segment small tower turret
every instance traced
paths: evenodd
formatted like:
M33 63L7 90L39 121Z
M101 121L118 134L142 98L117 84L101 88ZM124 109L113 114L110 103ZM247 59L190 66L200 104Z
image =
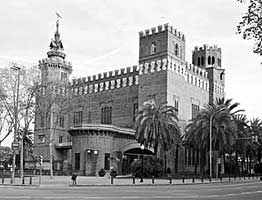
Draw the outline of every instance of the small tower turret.
M215 45L213 46L209 46L205 44L203 47L195 47L195 48L192 55L192 62L193 64L202 68L206 68L211 67L221 68L221 48L219 48Z
M221 98L225 97L225 90L224 92L225 84L225 69L222 68L221 63L221 48L218 48L216 45L212 46L205 45L202 47L195 47L195 48L192 55L192 60L193 64L207 70L208 74L209 84L209 104L213 104L215 100Z

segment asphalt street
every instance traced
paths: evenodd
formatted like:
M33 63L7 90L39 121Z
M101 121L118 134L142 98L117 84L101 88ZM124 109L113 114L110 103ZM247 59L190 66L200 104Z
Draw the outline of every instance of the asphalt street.
M51 200L56 199L88 200L123 199L152 199L156 200L167 199L228 199L226 200L235 199L243 199L262 200L262 182L232 183L228 182L226 183L198 184L192 185L163 185L159 186L155 185L149 186L98 186L72 187L47 187L14 186L0 186L0 199L3 200L9 199L26 200L33 199L38 200L47 199Z

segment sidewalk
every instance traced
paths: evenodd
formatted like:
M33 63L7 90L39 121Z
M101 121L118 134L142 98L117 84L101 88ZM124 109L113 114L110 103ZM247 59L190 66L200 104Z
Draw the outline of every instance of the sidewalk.
M146 186L161 185L170 185L170 179L154 179L154 184L152 184L152 179L144 178L143 182L140 182L140 178L135 178L135 184L133 184L133 178L127 178L123 177L119 178L113 178L113 184L111 184L111 178L108 176L103 177L99 177L77 176L77 185L72 185L71 176L54 176L53 179L50 179L50 176L41 176L41 183L40 187L53 188L51 187L59 188L70 187L68 186L76 187L99 186L127 186L134 185L138 186L142 185ZM194 179L194 181L191 179L184 179L184 184L182 179L172 179L172 185L179 184L179 185L198 184L210 184L209 179L204 179L203 182L199 179ZM40 177L36 176L32 178L32 186L29 181L30 181L29 177L25 177L25 183L26 184L22 185L19 177L15 179L15 186L28 186L39 187L39 178ZM249 177L239 179L238 177L235 179L231 177L230 182L256 182L260 181L259 177L253 177L247 178ZM3 182L0 182L0 187L3 186L11 186L10 182L10 178L4 179L4 184L1 184ZM221 182L221 179L212 179L212 183L217 183ZM222 179L222 182L229 182L229 177Z

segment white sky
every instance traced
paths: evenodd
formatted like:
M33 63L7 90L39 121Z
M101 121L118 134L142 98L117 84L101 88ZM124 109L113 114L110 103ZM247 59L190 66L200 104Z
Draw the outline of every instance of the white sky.
M260 91L262 74L261 58L252 52L253 41L244 41L240 35L236 35L236 27L245 11L245 6L238 3L234 0L130 0L56 0L49 1L41 0L9 0L1 2L0 11L0 66L6 66L12 61L28 65L37 64L39 59L45 58L48 47L55 30L56 11L63 17L60 21L60 31L68 61L73 62L73 77L80 77L87 76L119 68L137 65L138 61L138 32L168 22L186 35L186 60L191 63L191 56L194 46L211 45L216 44L222 48L222 65L226 70L226 88L227 98L233 98L233 102L239 102L249 118L258 117L262 119L262 106L260 102L262 95Z

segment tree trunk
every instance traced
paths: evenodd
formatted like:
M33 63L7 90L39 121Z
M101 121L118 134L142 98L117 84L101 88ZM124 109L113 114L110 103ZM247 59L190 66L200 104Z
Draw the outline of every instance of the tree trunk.
M176 151L175 164L175 172L177 175L178 171L178 154L179 148L177 143L176 147Z

